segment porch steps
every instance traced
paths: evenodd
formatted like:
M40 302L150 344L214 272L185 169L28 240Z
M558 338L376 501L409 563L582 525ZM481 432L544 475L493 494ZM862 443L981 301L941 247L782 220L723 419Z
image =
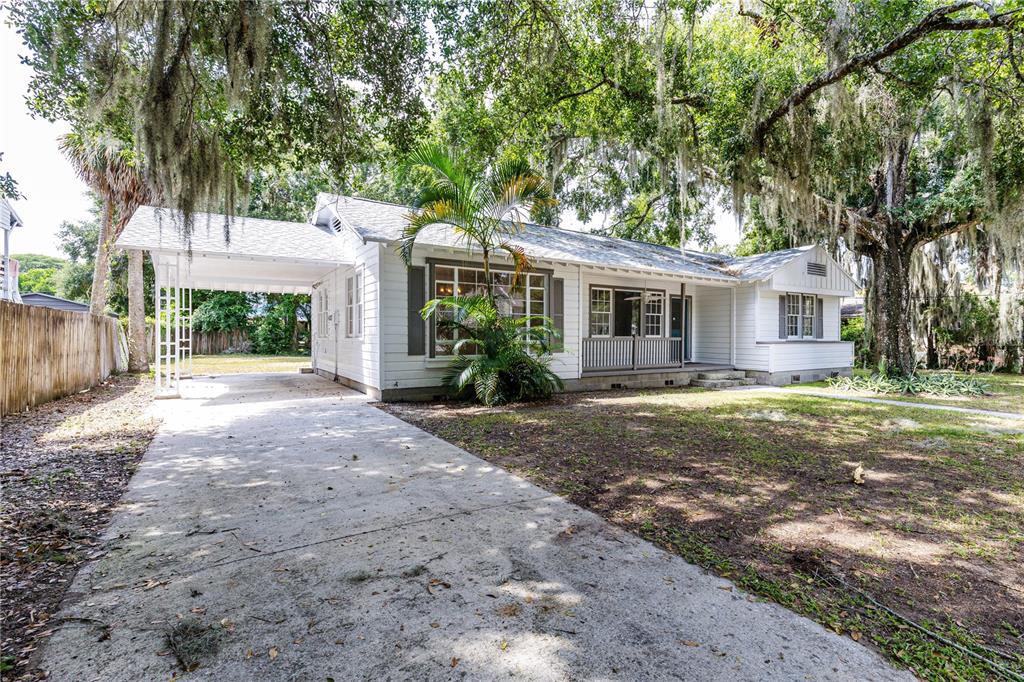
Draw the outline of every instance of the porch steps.
M752 385L756 383L755 378L747 378L745 371L725 370L720 371L706 372L699 372L696 379L691 381L691 385L705 388L714 389L726 388L744 385Z

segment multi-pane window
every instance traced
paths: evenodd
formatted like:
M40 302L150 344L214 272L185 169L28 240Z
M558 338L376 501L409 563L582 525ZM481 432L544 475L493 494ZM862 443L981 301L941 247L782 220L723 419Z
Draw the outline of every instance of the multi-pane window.
M786 294L786 333L789 338L815 338L816 314L816 307L817 301L816 296L795 294Z
M318 292L317 297L317 334L321 337L326 337L329 333L329 304L328 291L325 289Z
M803 298L803 309L801 335L805 337L813 337L815 329L815 319L816 297L804 295Z
M787 336L792 337L800 337L800 322L801 296L796 294L787 294L786 317L786 324Z
M495 299L500 313L505 316L522 317L529 315L543 318L547 313L546 276L539 274L521 274L513 288L513 273L508 271L491 271ZM485 273L482 269L452 266L436 265L434 271L434 298L453 296L485 295L487 290ZM434 322L435 344L434 349L435 355L451 354L454 345L458 339L456 331L438 324L438 320L451 319L453 312L449 309L439 309L435 315ZM474 348L465 346L459 351L463 354L473 354ZM543 320L537 319L533 324L540 325Z
M363 275L361 271L357 271L346 278L346 335L350 337L361 337L363 330Z
M648 337L656 337L662 335L663 323L663 299L660 295L649 299L644 304L644 335Z
M611 336L612 293L611 289L591 288L590 313L590 336L594 337Z

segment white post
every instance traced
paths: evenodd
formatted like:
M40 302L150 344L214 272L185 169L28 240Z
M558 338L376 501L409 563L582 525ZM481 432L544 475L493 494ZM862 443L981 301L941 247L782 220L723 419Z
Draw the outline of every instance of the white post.
M161 290L162 286L161 265L155 254L153 254L154 274L154 309L155 313L154 324L154 348L155 370L154 374L155 380L154 390L158 395L161 390L161 335L162 331L161 314Z

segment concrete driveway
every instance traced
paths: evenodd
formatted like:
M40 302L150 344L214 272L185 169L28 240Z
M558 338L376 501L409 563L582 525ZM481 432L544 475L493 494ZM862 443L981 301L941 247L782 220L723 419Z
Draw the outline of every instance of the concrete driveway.
M194 680L446 680L451 679L622 680L868 680L913 679L908 673L895 671L870 650L775 605L757 602L732 586L577 507L366 404L364 397L313 375L240 375L184 382L184 399L156 403L165 420L105 538L108 553L78 574L65 606L63 624L44 650L42 664L54 680L168 680L174 675ZM165 642L165 631L182 616L225 625L227 631L218 651L192 673L181 673Z

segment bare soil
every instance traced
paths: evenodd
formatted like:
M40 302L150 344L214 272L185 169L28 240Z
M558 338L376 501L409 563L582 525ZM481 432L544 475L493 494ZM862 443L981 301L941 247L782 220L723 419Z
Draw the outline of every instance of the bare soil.
M490 409L458 404L384 404L379 407L565 497L743 586L881 650L925 679L987 679L999 676L998 667L1024 673L1024 423L799 396L754 397L743 393L676 390L562 395L545 404ZM993 662L988 664L916 628L914 623Z
M140 375L120 375L79 394L44 404L24 413L3 418L0 445L0 481L3 495L0 504L0 624L2 635L0 669L3 679L20 680L39 679L43 674L33 666L33 655L42 640L52 633L60 603L80 565L101 555L98 539L156 431L157 421L145 414L153 396L150 383Z

